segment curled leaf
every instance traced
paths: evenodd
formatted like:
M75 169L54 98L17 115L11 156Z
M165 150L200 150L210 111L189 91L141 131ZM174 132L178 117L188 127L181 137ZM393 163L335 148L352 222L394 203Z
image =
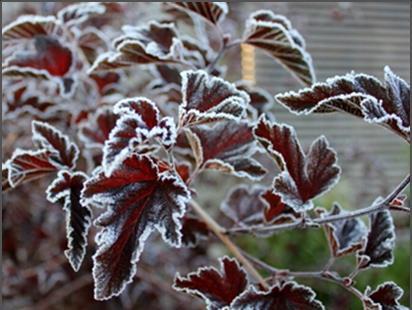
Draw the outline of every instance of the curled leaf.
M306 85L311 85L315 80L315 76L311 57L304 49L304 42L301 36L291 25L289 21L284 16L277 15L270 11L265 10L261 10L252 14L247 21L245 31L243 37L243 42L261 49L277 60L280 64L288 70L300 81Z
M393 282L385 282L377 287L374 291L371 291L370 287L367 287L365 294L366 297L362 300L365 310L405 310L408 308L401 305L399 302L404 292L398 285Z
M89 207L81 203L81 192L87 176L80 172L72 173L64 170L59 172L58 176L46 190L48 200L54 203L63 200L64 204L63 208L66 213L66 230L68 242L68 249L64 252L74 270L78 271L86 253L87 241L87 236L91 222L92 213Z
M225 18L225 16L228 12L228 7L226 2L168 2L168 4L179 10L185 11L190 15L200 16L210 23L215 25Z

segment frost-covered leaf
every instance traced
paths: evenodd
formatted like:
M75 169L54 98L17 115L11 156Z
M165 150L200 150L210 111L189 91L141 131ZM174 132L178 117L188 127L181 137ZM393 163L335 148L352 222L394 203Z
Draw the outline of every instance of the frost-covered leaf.
M178 37L177 31L172 23L160 23L153 21L147 25L140 27L125 26L124 29L125 34L115 40L114 44L116 48L116 52L108 52L99 56L91 67L90 72L94 72L128 67L139 64L152 64L177 63L181 61L182 53L182 43Z
M54 165L50 159L52 153L48 150L44 150L33 151L17 149L14 152L11 158L5 164L6 169L8 173L8 183L11 187L15 187L20 184L26 182L57 172L58 168Z
M115 127L118 116L114 114L111 108L106 107L98 110L95 115L91 120L80 125L79 133L79 137L83 142L86 148L90 148L97 147L99 148L103 146L105 142L109 137L111 130Z
M2 33L2 39L4 43L8 43L23 40L27 40L32 39L38 36L45 36L53 34L57 35L61 34L62 30L61 26L54 16L31 16L27 15L25 16L21 16L16 20L3 28Z
M190 194L188 190L178 177L167 171L159 173L159 169L155 162L147 156L132 154L116 167L108 178L102 170L98 168L90 179L85 183L82 195L87 203L88 202L107 207L107 211L96 220L96 224L103 227L95 238L99 248L93 258L94 262L93 274L95 281L95 298L99 300L107 299L120 294L136 273L136 265L138 261L146 240L155 229L160 232L164 241L173 246L179 247L181 243L181 236L182 220Z
M226 198L221 205L220 208L223 213L234 222L234 224L238 226L251 225L259 224L263 222L263 211L265 207L263 201L259 198L263 191L263 187L257 186L239 185L231 190Z
M154 75L155 79L150 82L147 87L152 93L159 95L166 95L169 102L180 103L182 99L181 88L181 80L180 71L177 66L165 65L158 65L151 68L151 73Z
M194 127L190 129L193 134L198 140L200 146L198 164L201 167L208 169L215 169L241 177L247 177L251 179L260 179L267 171L255 160L251 158L256 150L252 130L248 123L244 121L237 122L227 120L216 123L211 127L205 125Z
M367 238L367 242L364 248L358 252L358 256L359 268L362 269L370 267L378 267L380 268L385 267L393 263L393 250L395 246L395 228L390 211L384 210L372 214L369 216L370 222L369 232Z
M98 56L107 50L110 45L108 39L104 33L93 27L89 27L76 34L77 43L79 47L83 52L89 63L90 64L94 63L94 62Z
M106 7L102 3L94 2L88 2L84 3L78 3L70 5L65 7L57 13L57 18L68 26L73 25L77 25L82 23L89 19L91 16L96 15L104 14L106 11Z
M68 137L52 126L46 123L37 121L33 121L32 124L33 142L43 148L47 149L50 153L50 161L54 164L58 166L62 166L71 169L75 167L78 157L79 153L79 149L74 143L70 141Z
M279 94L274 98L292 112L299 114L308 114L312 112L319 113L325 113L339 111L351 114L357 117L364 118L367 122L380 124L388 128L409 139L410 126L410 122L409 118L410 114L410 88L407 83L392 73L389 67L385 67L385 86L377 79L370 75L352 73L327 79L325 82L316 83L310 88L303 89L297 92L290 92Z
M281 197L274 192L273 188L271 188L261 193L260 197L263 201L265 205L264 208L264 217L265 221L270 223L277 224L293 221L301 217L300 213L293 211L295 210L282 202Z
M326 192L339 180L340 169L337 165L337 157L335 151L329 147L328 142L324 136L320 137L313 142L307 154L304 153L293 128L287 125L274 123L270 123L262 116L259 120L253 131L256 138L274 158L282 171L274 180L274 192L281 197L282 202L293 208L295 211L300 212L313 208L312 199Z
M47 195L47 199L51 202L55 203L63 200L64 205L63 208L66 214L66 230L68 242L68 249L64 252L74 270L78 271L85 256L87 244L87 236L91 221L92 214L90 208L81 203L81 192L87 176L80 172L72 173L68 171L60 171L57 177L46 191Z
M196 246L201 239L206 239L209 235L209 230L205 222L193 216L185 215L183 218L181 233L182 235L182 245L188 247L192 247Z
M138 97L121 100L114 106L114 113L120 115L113 130L110 132L109 139L105 141L103 152L103 166L106 173L110 174L123 160L129 153L134 151L142 153L149 150L143 145L151 139L157 138L163 146L170 147L176 140L176 128L173 119L169 117L160 118L159 110L153 102L146 98Z
M2 67L2 72L3 76L9 76L14 78L19 77L32 77L56 81L61 89L63 95L67 95L71 94L74 88L74 80L69 75L74 65L74 59L72 51L67 47L61 44L58 39L51 36L43 35L38 35L33 38L34 42L35 51L25 51L17 50L12 56L8 57Z
M220 273L215 267L205 267L201 268L196 272L190 273L185 277L181 277L178 273L174 283L173 288L201 298L204 300L209 310L216 309L221 309L229 306L234 299L242 292L246 289L247 281L246 272L241 268L236 260L225 256L220 259L221 268Z
M292 28L290 22L283 16L277 15L270 11L265 10L261 10L252 14L247 21L245 31L243 37L243 42L261 49L266 52L278 61L283 66L287 69L300 81L306 85L311 85L315 80L315 76L311 57L304 48L304 41L298 32Z
M287 282L280 286L276 285L271 287L266 291L258 291L252 286L251 286L232 302L231 309L236 310L258 309L261 310L284 309L305 310L314 310L325 309L321 302L315 299L316 295L314 291L310 288L296 283L297 282Z
M240 91L232 84L220 78L210 76L203 70L187 71L182 72L182 86L183 102L180 108L180 122L182 126L186 126L196 124L209 122L221 119L228 119L237 120L241 118L244 114L250 99L246 92Z
M10 183L8 178L9 172L9 168L6 161L6 163L2 163L2 192L4 193L11 189L12 187Z
M246 81L240 81L235 84L237 89L244 91L249 95L250 99L250 103L247 108L255 119L263 113L267 113L269 109L273 106L274 101L272 96L268 92L261 88L252 85Z
M351 218L343 220L324 224L324 226L333 256L338 257L346 255L357 251L363 248L367 233L367 229L366 226L362 220L358 218ZM317 210L321 213L321 217L347 214L348 212L342 209L338 204L334 204L332 209L329 213L322 209Z
M199 16L203 18L209 22L215 25L225 18L225 17L228 12L228 7L226 2L213 2L167 2L169 4L177 9L182 10L188 13L192 18L196 18Z
M385 282L377 287L374 291L371 291L370 287L367 287L363 301L364 309L367 310L405 310L409 308L401 305L399 302L404 292L396 283L392 282Z

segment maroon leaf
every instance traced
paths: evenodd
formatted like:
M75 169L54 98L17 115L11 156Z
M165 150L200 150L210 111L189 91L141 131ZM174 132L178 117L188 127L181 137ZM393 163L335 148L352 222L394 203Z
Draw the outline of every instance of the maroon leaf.
M367 287L365 294L366 297L364 298L363 302L365 310L375 310L379 309L384 310L406 310L407 307L402 306L399 302L404 292L398 285L393 282L385 282L377 287L374 291L370 291L370 287Z
M226 198L220 207L221 211L229 218L238 226L243 226L259 224L263 222L263 211L265 207L264 203L260 198L261 193L262 195L263 189L259 186L251 187L247 185L240 185L231 190Z
M292 309L297 310L324 309L324 308L321 302L315 299L315 293L311 288L298 284L295 282L287 282L280 286L274 285L267 291L258 291L252 286L233 301L231 309L241 310L252 309L270 310L273 309Z
M281 197L283 203L287 204L297 212L299 212L313 208L312 199L328 191L337 181L339 177L340 169L337 165L337 157L335 151L330 147L326 139L323 135L313 142L307 154L305 155L300 145L293 128L289 126L275 123L270 124L264 117L260 117L258 123L254 129L254 134L256 138L267 150L275 159L278 164L283 171L274 181L274 187L275 193Z
M72 65L72 54L70 50L60 44L57 40L47 36L37 35L34 40L36 52L24 52L14 54L13 58L9 58L6 63L6 67L8 66L27 67L39 70L46 70L51 76L64 76L70 69Z
M160 95L164 95L168 96L168 101L175 103L180 103L182 99L181 90L181 78L179 69L176 67L168 65L158 65L154 67L153 66L151 72L156 78L148 84L147 88L155 94Z
M256 150L251 128L247 122L243 121L236 122L227 120L215 124L211 127L203 126L198 126L186 131L192 132L192 140L196 141L192 146L199 167L210 169L216 169L226 173L229 173L239 177L247 177L251 179L259 179L267 172L258 162L251 158Z
M14 151L14 152L10 160L5 163L6 170L8 173L8 183L11 187L15 187L20 184L26 182L37 179L49 174L57 171L58 169L50 160L51 153L49 150L45 150L31 151L18 149ZM2 170L4 174L5 170Z
M211 77L205 71L200 70L196 71L184 71L182 74L182 86L183 102L180 108L180 122L182 126L185 126L213 121L220 119L229 119L238 120L243 116L249 100L249 96L245 92L237 90L234 85L216 77Z
M307 85L311 85L315 80L315 76L311 56L305 50L304 41L298 32L292 28L290 23L285 17L277 15L270 11L265 10L261 10L252 14L249 18L246 24L246 28L243 37L243 42L261 49L277 60L280 64L291 72L298 80ZM298 36L299 40L294 39Z
M177 32L173 24L165 23L161 24L153 21L146 26L140 27L124 27L125 35L117 39L114 43L117 52L110 52L100 55L90 69L90 72L94 72L129 67L136 64L165 63L176 63L181 62L182 52L182 44L178 37Z
M367 233L367 229L363 221L358 218L352 218L324 224L325 230L332 253L333 256L338 257L346 255L357 251L363 248ZM316 210L321 214L321 217L341 214L342 215L349 213L343 210L339 205L335 203L331 211L327 213L324 209L320 209Z
M120 294L127 284L131 282L136 270L136 264L144 247L144 243L153 230L157 229L161 233L163 240L169 244L177 247L181 245L181 237L182 219L190 194L185 185L174 175L167 171L160 173L156 164L147 156L132 154L114 169L110 177L106 176L102 169L97 169L92 177L85 183L82 195L87 203L93 203L107 207L107 211L97 219L97 224L103 227L96 237L98 249L94 257L93 275L95 280L95 298L99 300L107 299Z
M196 17L199 16L203 18L212 24L216 25L225 18L225 16L228 12L228 5L224 2L167 2L169 4L177 9L187 12L190 16L194 18L193 13Z
M147 142L151 139L157 138L163 146L169 147L176 141L176 129L173 119L169 117L160 118L159 111L155 104L147 98L139 97L122 100L115 105L113 112L122 116L117 120L115 128L110 132L109 139L105 141L105 145L103 151L103 163L104 171L109 174L122 162L124 158L134 151L142 153L152 151L154 151L150 144L148 149L146 145L141 148L143 144Z
M103 146L105 142L109 137L111 130L115 127L118 116L113 113L111 108L100 108L91 120L80 125L79 138L83 141L86 148L90 148L97 147L99 148Z
M63 208L66 213L66 230L68 242L68 249L64 252L74 270L78 271L85 256L87 244L87 236L91 222L91 218L92 214L90 208L82 204L80 200L81 196L81 192L83 188L83 184L88 176L80 172L73 173L66 171L60 171L57 177L46 191L47 195L47 199L51 202L55 203L64 199L64 204Z
M327 79L325 82L315 84L310 88L303 89L298 92L291 92L280 94L275 97L279 102L293 112L298 114L321 113L339 111L351 114L357 117L363 118L368 122L380 124L388 128L409 139L410 125L409 117L410 113L409 107L410 103L409 95L411 90L407 83L392 73L392 72L387 66L385 69L385 85L375 78L369 75L352 73Z
M390 211L384 210L371 214L369 217L370 221L369 234L368 232L367 242L364 248L358 252L358 268L363 269L373 267L383 268L393 263L393 251L395 244L395 229Z
M10 183L8 177L9 173L9 169L7 161L6 163L2 163L2 192L4 193L11 189L12 187Z
M266 222L277 224L293 221L301 217L301 213L295 212L294 209L281 202L281 197L274 192L272 187L271 188L261 193L260 197L263 201L265 205L264 208L264 218Z
M105 34L95 28L87 28L79 33L76 33L76 37L79 48L82 50L89 63L92 64L96 60L99 55L106 51L109 46L108 40ZM118 75L110 71L113 75L117 76Z
M60 167L65 167L71 169L75 167L78 158L79 152L78 147L72 142L70 142L69 138L58 130L50 125L46 123L37 121L33 121L32 124L33 142L43 148L47 149L50 153L50 162Z
M220 273L215 267L204 267L193 273L189 273L186 277L182 278L178 273L173 286L176 290L185 292L202 298L207 303L207 309L221 309L230 305L233 300L242 292L244 291L247 285L247 279L245 271L239 265L236 260L225 256L220 259L221 269Z
M201 239L206 239L209 235L209 230L206 223L195 217L185 215L183 218L181 233L182 235L182 245L189 247L195 247Z

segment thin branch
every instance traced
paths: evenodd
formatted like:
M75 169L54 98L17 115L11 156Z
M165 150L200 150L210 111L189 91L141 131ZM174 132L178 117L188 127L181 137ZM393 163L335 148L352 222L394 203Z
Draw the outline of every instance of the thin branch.
M311 225L303 225L302 221L277 225L266 226L262 225L258 225L246 227L227 229L225 233L238 233L265 232L273 232L296 228L300 227L304 228L309 227L318 227L318 225L343 220L354 218L373 213L386 209L397 210L401 210L396 208L390 209L390 203L410 184L410 174L399 183L399 184L384 200L370 206L354 211L342 214L328 216L323 218L317 218L313 219L307 224Z
M246 257L242 254L240 250L231 240L228 236L224 234L224 228L222 227L206 212L203 209L196 201L192 200L191 204L193 208L204 221L207 225L215 234L225 245L228 249L240 262L244 267L264 288L269 288L266 282L263 278Z
M225 44L223 44L221 49L219 51L214 59L207 67L207 71L210 72L213 70L220 59L224 54L227 50L233 47L238 46L240 45L242 41L240 39L238 40L233 40L232 42Z

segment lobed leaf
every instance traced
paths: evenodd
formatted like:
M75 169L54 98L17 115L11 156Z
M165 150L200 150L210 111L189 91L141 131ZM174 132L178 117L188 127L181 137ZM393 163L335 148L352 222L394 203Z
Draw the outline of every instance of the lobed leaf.
M236 297L246 289L247 281L246 272L241 268L236 260L226 256L220 259L221 271L219 272L215 267L206 267L200 268L197 272L189 273L186 277L182 277L178 274L175 279L173 288L179 291L185 292L189 294L197 296L203 299L207 305L207 309L220 309L228 307Z
M362 220L358 218L351 218L324 224L326 234L332 252L331 254L335 257L340 257L357 251L363 248L367 233L367 230L366 226ZM335 203L331 211L326 213L325 209L319 210L321 217L342 214L346 214L349 212L342 210L339 204Z
M369 286L365 291L365 296L366 296L363 300L364 310L405 310L408 308L401 305L399 302L404 292L398 285L393 282L385 282L377 287L374 291L371 291Z
M367 237L367 241L365 246L362 250L358 252L358 268L363 269L371 267L375 267L380 268L385 267L393 263L393 250L395 246L395 228L391 214L388 210L384 210L372 214L369 216L370 222L369 232Z
M131 152L140 150L140 153L149 152L153 151L153 147L149 145L148 146L142 146L151 139L158 138L161 144L168 148L175 143L176 137L176 128L173 120L169 117L160 118L159 110L153 102L146 98L140 97L123 99L117 103L114 108L114 113L120 115L114 127L105 143L103 151L103 167L106 173L110 174L123 160Z
M287 222L294 221L301 217L301 213L295 212L293 208L283 203L280 196L274 192L274 188L270 188L261 193L260 197L264 204L264 218L266 222L270 223L279 224Z
M301 82L306 85L311 85L315 80L315 76L311 56L306 52L303 39L297 31L291 27L290 22L284 17L267 10L260 10L252 14L247 21L243 37L243 42L261 49L277 60L280 64L288 70Z
M315 299L315 293L311 288L298 284L295 282L287 282L279 286L277 285L270 287L268 291L258 291L252 285L244 292L234 300L231 306L233 310L259 309L263 310L280 309L308 310L313 309L325 309L321 302Z
M57 177L46 190L48 200L54 203L63 200L64 204L63 208L66 213L66 230L68 242L68 249L64 252L74 270L78 271L85 256L87 244L87 237L91 222L92 213L89 207L80 202L83 185L87 177L86 175L80 172L73 173L63 170L58 173Z
M98 248L94 258L93 276L95 280L95 299L102 300L121 294L127 284L131 282L136 271L136 264L144 247L144 243L153 230L157 229L161 234L164 241L173 246L179 247L181 243L182 220L190 194L184 183L176 176L167 171L159 172L159 167L149 156L132 154L113 170L111 175L107 176L102 169L97 169L91 178L85 183L82 195L86 204L92 203L107 207L106 211L96 220L96 224L104 228L95 236Z
M195 217L191 216L185 215L182 221L182 227L181 231L182 237L182 245L188 247L195 247L201 239L206 239L210 234L208 227L205 222Z
M292 112L298 114L321 113L339 111L351 114L372 123L377 123L389 128L405 138L409 139L410 127L410 122L409 118L410 114L410 86L403 80L393 74L389 67L385 67L385 86L377 79L369 75L352 73L327 79L325 82L315 84L310 88L303 89L298 92L291 92L279 94L274 98Z
M335 151L330 147L326 139L323 135L313 142L307 154L304 154L293 128L289 126L275 123L270 123L262 116L254 128L253 133L256 138L274 158L282 171L274 180L273 186L275 194L279 195L283 203L288 205L297 212L308 210L313 208L312 199L326 192L339 180L340 169L337 165L337 157Z

